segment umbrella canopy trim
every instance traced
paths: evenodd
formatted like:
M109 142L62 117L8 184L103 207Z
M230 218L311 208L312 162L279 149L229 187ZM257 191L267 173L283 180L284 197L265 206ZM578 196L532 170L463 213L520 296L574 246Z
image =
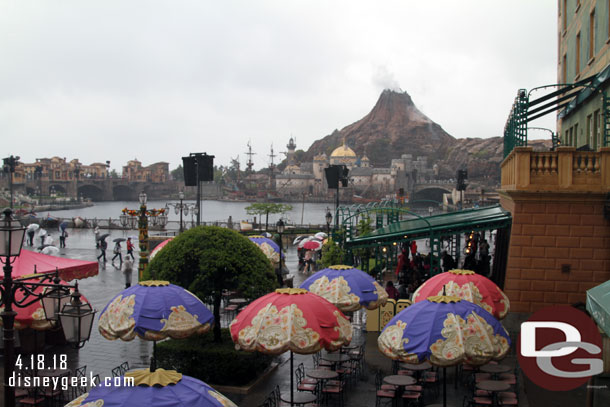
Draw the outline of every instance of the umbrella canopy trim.
M151 287L168 286L170 283L168 281L160 280L146 280L148 281L144 281L137 283L141 286Z
M164 386L176 384L182 379L182 374L174 370L167 370L160 368L152 372L148 368L125 373L125 377L134 377L134 385L138 386L142 385L147 386Z

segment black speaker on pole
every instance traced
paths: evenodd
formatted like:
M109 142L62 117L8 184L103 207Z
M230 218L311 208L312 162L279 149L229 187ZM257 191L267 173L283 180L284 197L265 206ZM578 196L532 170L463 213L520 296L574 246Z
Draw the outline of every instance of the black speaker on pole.
M339 166L333 165L332 165L326 168L325 169L325 173L328 186L329 189L337 189L339 186Z
M215 156L209 155L205 153L193 153L187 157L182 157L184 174L185 186L197 186L197 174L199 174L199 181L213 181L213 160Z

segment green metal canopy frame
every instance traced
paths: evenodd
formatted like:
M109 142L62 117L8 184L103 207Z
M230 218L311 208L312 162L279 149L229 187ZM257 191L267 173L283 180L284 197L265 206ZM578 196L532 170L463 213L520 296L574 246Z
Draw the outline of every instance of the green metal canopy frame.
M425 217L410 213L411 217L405 220L400 220L396 217L394 222L390 221L386 226L379 227L367 235L359 236L347 235L344 242L344 248L350 252L360 248L374 248L394 246L398 243L419 239L430 239L431 256L431 270L440 272L441 239L446 236L459 235L465 233L502 229L501 247L496 246L496 256L499 248L502 252L501 257L505 256L508 250L508 240L512 219L511 214L503 209L498 205L488 207L471 209ZM501 275L496 282L502 285L505 271L505 258L498 266ZM400 212L410 212L396 208L389 208L393 213ZM383 208L374 208L379 211Z
M567 83L547 85L534 88L528 92L524 89L519 89L504 129L504 157L508 156L513 149L518 146L527 146L528 132L528 123L548 114L560 110L558 118L566 117L580 105L590 98L596 95L601 96L603 108L602 146L610 146L610 98L603 89L610 81L610 64L604 69L598 73L574 83ZM530 100L530 96L533 91L557 86L558 90L534 100ZM559 144L559 135L552 133L553 145L555 149Z

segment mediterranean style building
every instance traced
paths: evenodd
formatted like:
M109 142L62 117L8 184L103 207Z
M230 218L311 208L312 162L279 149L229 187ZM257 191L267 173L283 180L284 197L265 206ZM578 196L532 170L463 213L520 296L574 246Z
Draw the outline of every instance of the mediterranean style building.
M331 165L345 165L349 170L349 188L354 195L363 196L380 196L394 194L401 188L408 190L409 185L425 177L431 177L435 172L435 168L427 168L427 157L418 157L414 160L411 154L404 154L401 158L392 160L389 168L373 168L367 156L359 157L343 140L343 144L333 150L329 157L324 153L314 156L312 162L298 164L295 159L296 142L291 137L286 150L287 164L283 171L275 176L275 190L282 196L299 196L303 194L314 196L327 196L328 192L324 169Z
M530 313L550 305L565 305L585 302L587 290L610 279L610 106L608 95L610 84L610 2L601 0L560 0L558 19L558 91L531 101L525 89L519 90L505 129L505 158L501 165L500 204L513 215L504 289L510 300L512 312ZM537 152L527 145L527 126L536 113L546 109L547 113L558 112L557 131L559 142L551 152Z

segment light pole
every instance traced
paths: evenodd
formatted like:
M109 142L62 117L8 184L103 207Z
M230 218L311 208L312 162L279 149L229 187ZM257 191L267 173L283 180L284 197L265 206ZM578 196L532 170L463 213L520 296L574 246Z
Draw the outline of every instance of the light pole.
M332 221L332 215L329 209L327 207L327 211L325 216L327 227L327 234L330 235L330 225Z
M279 235L279 264L277 274L278 281L281 287L283 286L282 271L282 235L284 231L285 227L285 225L282 219L280 218L276 224L276 228Z
M147 265L148 259L148 224L147 209L146 205L147 201L147 197L146 193L142 192L139 195L140 208L139 225L138 223L139 235L139 240L140 256L138 268L139 278L140 282L143 278L143 272Z
M47 275L37 281L30 281L41 278L37 276L20 278L13 281L12 274L12 265L20 255L25 232L25 228L17 221L12 218L12 211L9 207L2 212L4 216L0 221L0 260L3 264L4 277L0 290L1 297L0 306L4 306L4 311L0 314L3 321L4 349L4 402L6 407L15 407L15 388L9 385L10 379L14 373L14 322L17 314L12 307L24 308L36 302L42 301L46 319L60 322L66 341L75 347L80 348L89 339L95 313L90 304L81 303L77 285L60 285L58 275ZM40 287L45 287L44 291L36 293L35 290ZM68 296L72 297L71 302L67 303ZM17 300L16 296L17 291L21 294ZM75 291L70 295L71 287Z
M180 214L180 221L179 232L182 233L184 229L183 219L183 215L188 217L189 211L193 211L190 213L197 215L198 213L196 204L192 204L184 203L183 201L185 197L184 192L180 190L179 194L179 198L180 202L178 203L169 203L165 206L173 206L176 214Z

